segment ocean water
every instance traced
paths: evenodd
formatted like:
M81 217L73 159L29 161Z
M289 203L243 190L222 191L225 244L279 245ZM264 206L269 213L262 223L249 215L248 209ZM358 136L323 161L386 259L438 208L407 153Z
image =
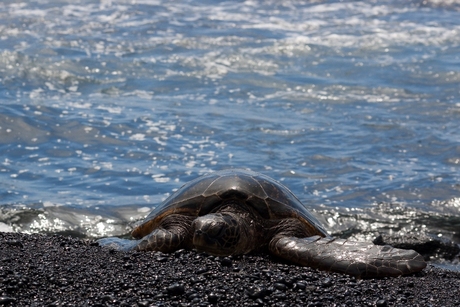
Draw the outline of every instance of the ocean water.
M358 239L370 239L377 233L399 234L425 232L460 244L460 1L435 0L313 1L124 1L8 0L0 2L0 230L68 234L94 238L127 234L134 223L187 181L209 172L229 168L246 168L269 175L289 187L320 219L331 234L351 233Z

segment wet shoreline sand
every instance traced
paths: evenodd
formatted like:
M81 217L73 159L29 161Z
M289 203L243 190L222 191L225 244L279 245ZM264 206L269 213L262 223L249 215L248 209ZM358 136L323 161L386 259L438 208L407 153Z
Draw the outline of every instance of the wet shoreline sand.
M122 253L101 248L94 241L56 235L48 236L36 234L0 233L0 306L276 306L460 306L460 273L442 270L429 265L424 271L413 275L396 278L370 279L359 280L353 277L290 265L266 255L249 255L238 257L214 257L190 251L179 251L172 254L142 252Z

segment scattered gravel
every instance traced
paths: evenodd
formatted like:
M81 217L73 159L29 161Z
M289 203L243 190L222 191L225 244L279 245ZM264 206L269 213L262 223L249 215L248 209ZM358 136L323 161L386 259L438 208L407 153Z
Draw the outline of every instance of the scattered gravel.
M422 272L409 276L394 278L360 280L344 275L324 272L283 263L267 255L254 255L235 257L216 257L184 250L169 254L146 252L118 252L101 248L94 241L60 236L31 235L12 233L0 233L0 306L291 306L460 306L460 273L441 270L430 266Z

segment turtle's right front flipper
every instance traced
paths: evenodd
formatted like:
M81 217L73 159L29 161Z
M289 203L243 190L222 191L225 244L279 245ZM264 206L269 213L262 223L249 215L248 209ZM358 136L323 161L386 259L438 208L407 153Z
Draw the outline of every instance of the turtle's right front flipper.
M160 251L166 253L180 249L184 240L183 234L176 229L170 230L161 228L153 230L153 232L138 240L134 240L122 239L115 237L104 238L97 241L99 245L108 248L123 251L139 250L146 251Z
M193 217L175 214L172 214L162 219L158 227L143 237L137 237L138 240L133 240L121 239L114 237L101 239L97 241L99 245L118 250L127 251L133 250L148 251L160 251L166 253L175 251L182 248L190 248L191 244L191 236L190 234L191 224Z
M127 251L134 250L137 246L139 244L140 240L134 240L122 239L115 237L107 237L109 238L104 238L97 240L97 242L100 246L111 249L123 251Z
M288 237L277 236L270 243L270 251L275 255L295 263L324 270L347 274L359 277L373 277L396 276L414 273L422 270L426 267L426 263L421 255L412 250L406 250L394 248L388 245L380 246L369 243L351 241L327 237L323 238L316 236L306 238Z
M135 240L122 239L115 237L104 238L97 241L99 245L108 248L123 251L129 251L133 250L144 251L160 251L166 253L180 249L184 240L184 235L177 229L168 230L168 229L159 228L141 239Z

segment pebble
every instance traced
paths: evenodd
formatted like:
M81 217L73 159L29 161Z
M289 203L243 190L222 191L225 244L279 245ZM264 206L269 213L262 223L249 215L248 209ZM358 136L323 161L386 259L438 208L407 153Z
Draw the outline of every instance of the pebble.
M180 295L185 293L185 289L184 285L177 283L170 285L167 289L168 294L175 296Z
M275 283L274 286L275 288L282 291L286 290L287 286L285 284L281 283Z
M263 298L269 294L269 292L265 287L255 286L250 286L247 290L246 292L249 297L254 298Z
M228 257L224 257L223 259L222 257L221 264L221 265L227 267L231 267L232 265L232 260Z
M220 296L218 294L214 293L210 293L208 296L208 300L209 302L214 304L218 302Z
M195 274L199 275L205 273L209 271L209 268L207 267L202 267L195 271Z
M11 303L15 303L16 301L16 299L12 297L4 296L0 296L0 305L6 305Z
M296 282L295 286L300 290L304 290L306 287L306 283L301 281L297 281L299 282Z
M8 240L10 241L6 241L6 245L7 244L11 246L21 247L22 249L23 245L22 242L17 240Z
M333 284L333 282L331 278L325 278L321 283L322 287L326 287L324 288L331 287Z

